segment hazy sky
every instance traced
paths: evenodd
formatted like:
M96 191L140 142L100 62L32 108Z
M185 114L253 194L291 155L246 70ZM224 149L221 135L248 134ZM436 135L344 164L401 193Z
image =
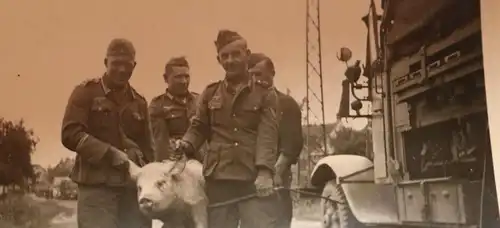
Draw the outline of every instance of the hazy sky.
M69 94L73 88L87 78L99 77L104 70L103 61L106 47L112 38L121 37L130 39L136 47L138 64L132 79L133 86L149 100L164 91L165 86L161 77L165 62L174 55L186 55L192 67L192 77L191 90L200 92L207 83L223 78L223 72L215 58L216 54L213 42L219 29L234 29L248 40L250 48L254 51L267 53L274 61L277 71L276 84L282 91L289 87L294 97L299 101L305 96L305 24L306 1L300 0L216 0L148 1L116 0L99 1L95 0L79 1L55 0L34 1L24 0L0 1L0 63L0 115L10 120L25 119L28 126L33 128L41 140L34 155L34 162L44 165L56 163L60 158L74 155L60 144L60 128L62 116ZM368 11L369 0L338 0L334 1L321 1L322 6L321 13L326 120L333 123L336 114L345 65L336 60L336 51L343 46L348 46L353 50L354 58L364 60L366 29L361 19ZM319 116L319 106L311 104Z

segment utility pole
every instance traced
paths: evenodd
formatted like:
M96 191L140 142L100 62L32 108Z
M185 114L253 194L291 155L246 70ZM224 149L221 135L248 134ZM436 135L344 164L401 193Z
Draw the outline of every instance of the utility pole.
M309 137L311 133L311 118L313 117L321 123L322 134L321 139L323 142L323 155L326 156L328 154L327 137L325 117L324 102L323 79L322 57L321 42L320 6L320 0L307 0L306 9L306 103L306 132L305 147L307 150L309 158L308 157L307 171L309 175L312 170L312 154L315 148L309 145L317 143L315 142L310 142ZM319 103L321 112L320 116L316 115L311 108L311 100ZM316 85L312 84L316 81Z

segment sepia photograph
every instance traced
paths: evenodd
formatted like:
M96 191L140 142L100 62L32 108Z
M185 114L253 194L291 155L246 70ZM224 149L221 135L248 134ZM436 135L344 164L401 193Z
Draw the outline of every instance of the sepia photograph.
M500 211L496 181L500 176L500 143L493 140L500 132L500 93L496 76L500 49L498 27L500 2L491 0L302 0L272 0L236 1L232 0L138 1L127 0L85 1L0 1L0 172L0 228L402 228L500 228Z

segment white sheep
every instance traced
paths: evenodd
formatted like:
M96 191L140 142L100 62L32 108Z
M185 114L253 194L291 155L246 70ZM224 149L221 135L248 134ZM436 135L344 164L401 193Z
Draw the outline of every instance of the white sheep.
M130 161L129 170L132 180L136 183L138 190L138 200L140 209L144 214L153 219L158 219L164 223L164 227L207 228L207 211L208 201L204 189L205 182L202 172L202 164L195 160L182 160L177 162L168 160L161 162L156 162L150 163L141 168Z

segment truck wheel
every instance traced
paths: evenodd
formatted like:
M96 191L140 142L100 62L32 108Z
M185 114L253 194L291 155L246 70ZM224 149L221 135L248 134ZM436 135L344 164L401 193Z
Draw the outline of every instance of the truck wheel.
M340 185L338 185L333 181L328 181L325 186L322 193L322 197L325 197L321 201L321 205L323 213L323 228L361 228L366 227L357 220L352 213L350 209L344 193ZM331 200L324 199L326 198L331 199Z

